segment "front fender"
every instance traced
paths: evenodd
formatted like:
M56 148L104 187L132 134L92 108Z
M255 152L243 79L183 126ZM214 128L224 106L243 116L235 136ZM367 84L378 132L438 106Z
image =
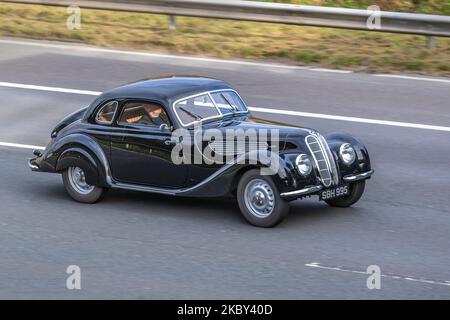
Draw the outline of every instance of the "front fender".
M256 168L261 169L261 174L265 175L269 175L273 178L275 183L280 189L284 190L283 186L286 185L290 177L290 173L286 169L285 161L278 154L266 151L253 151L239 156L222 166L218 171L208 178L197 185L190 188L179 193L180 195L199 196L222 196L230 193L236 188L241 175L248 170Z
M341 173L349 174L350 173L366 172L371 170L371 166L370 157L368 152L365 146L361 141L350 135L345 133L332 133L324 136L331 150L335 156L338 160L339 166ZM339 156L339 147L344 143L350 143L354 148L356 153L357 159L352 165L348 166L344 164L341 160Z

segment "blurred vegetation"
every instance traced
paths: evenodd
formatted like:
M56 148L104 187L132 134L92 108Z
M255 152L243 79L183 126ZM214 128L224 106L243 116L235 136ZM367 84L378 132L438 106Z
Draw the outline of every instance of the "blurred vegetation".
M95 45L122 48L131 48L168 53L198 55L225 58L252 59L291 64L350 69L371 72L404 72L446 76L450 76L450 38L436 38L436 48L430 50L426 46L426 37L420 36L382 33L367 31L359 31L248 22L182 17L177 17L177 30L170 32L168 16L81 9L81 30L68 30L66 26L67 14L65 8L0 3L0 36L25 37L29 38L78 42ZM315 3L332 2L336 4L341 1L311 1ZM343 2L364 2L362 1L342 1ZM389 1L393 3L404 1Z
M271 2L286 3L308 5L313 5L335 7L366 9L369 5L378 5L382 11L389 11L408 12L432 14L445 15L450 15L450 0L255 0L258 1Z

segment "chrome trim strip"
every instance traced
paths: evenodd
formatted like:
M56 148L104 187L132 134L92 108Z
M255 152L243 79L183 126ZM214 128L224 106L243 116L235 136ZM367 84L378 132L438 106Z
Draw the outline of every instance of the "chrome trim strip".
M333 178L331 170L329 164L328 159L327 161L328 156L325 151L323 147L317 134L311 134L305 137L305 143L307 146L312 157L313 157L316 167L318 171L318 175L320 180L325 187L330 187L333 183ZM313 144L318 144L320 153L323 158L323 159L320 160L325 162L325 167L327 168L321 168L321 165L319 165L319 161L316 156L314 151L311 146ZM325 178L322 174L321 171L327 171L329 178ZM315 140L311 143L308 141L311 139ZM329 182L325 181L329 179Z
M175 195L177 194L177 190L173 190L153 187L144 186L117 182L118 183L113 183L112 188L128 190L139 191L155 193L162 194L171 195Z
M374 172L373 168L372 170L366 172L353 175L348 175L343 177L343 180L346 182L351 182L366 179L370 177Z
M217 104L213 98L211 94L211 92L208 92L207 94L211 100L216 109L221 116L222 114L222 113L217 105Z
M339 172L337 169L336 165L336 161L329 147L328 143L324 137L319 133L316 134L320 145L324 153L329 172L330 172L331 184L334 185L338 185L339 183Z
M115 182L110 186L113 188L123 189L130 190L147 192L163 194L170 195L177 195L187 193L196 189L197 189L210 182L240 160L236 159L235 160L228 162L213 174L204 180L195 185L191 187L178 189L162 188L156 187L152 187L140 185L123 183L119 182Z
M314 186L308 186L302 189L289 192L281 193L280 196L284 198L284 197L301 196L306 195L320 191L323 188L322 185L316 185Z

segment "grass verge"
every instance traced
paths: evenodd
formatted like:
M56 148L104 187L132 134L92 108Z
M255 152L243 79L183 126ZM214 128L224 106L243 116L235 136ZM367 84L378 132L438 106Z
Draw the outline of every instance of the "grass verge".
M130 48L171 53L210 56L224 58L254 59L300 65L314 65L324 67L363 70L369 72L405 72L444 76L450 76L450 38L436 38L437 46L433 49L426 48L426 39L422 36L418 36L347 30L222 20L181 17L177 17L177 30L170 31L167 16L81 9L81 30L68 30L66 26L67 14L65 8L0 3L0 36L6 36L78 42L94 45L122 48Z

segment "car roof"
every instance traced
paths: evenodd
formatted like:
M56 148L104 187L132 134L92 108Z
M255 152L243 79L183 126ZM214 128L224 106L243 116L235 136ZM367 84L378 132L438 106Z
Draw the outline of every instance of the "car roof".
M134 99L144 99L157 101L164 105L168 106L177 99L207 91L227 89L233 89L230 85L223 81L210 78L190 76L172 76L142 80L121 86L101 94L91 105L95 107L104 102L113 99L121 99L125 98Z
M156 102L164 106L169 115L172 119L176 118L173 111L172 104L177 100L204 92L219 90L235 90L227 83L220 80L211 78L194 76L171 76L164 77L145 79L127 84L105 92L96 98L90 105L85 115L86 119L92 116L99 106L108 101L125 99L134 100L148 100Z

